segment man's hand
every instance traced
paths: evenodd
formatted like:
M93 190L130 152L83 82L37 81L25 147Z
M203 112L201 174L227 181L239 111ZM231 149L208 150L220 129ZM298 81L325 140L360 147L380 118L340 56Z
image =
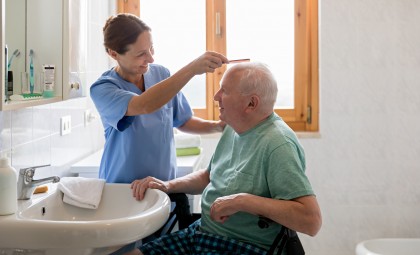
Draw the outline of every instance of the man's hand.
M168 193L168 182L165 182L150 176L143 179L133 181L131 184L131 188L133 192L133 197L135 197L137 201L138 200L143 200L147 189L151 188L152 189L158 189L166 193Z
M215 221L220 223L224 223L230 216L240 211L240 206L242 199L242 195L244 194L238 193L240 194L235 194L227 196L217 198L213 203L210 209L210 215L211 219Z

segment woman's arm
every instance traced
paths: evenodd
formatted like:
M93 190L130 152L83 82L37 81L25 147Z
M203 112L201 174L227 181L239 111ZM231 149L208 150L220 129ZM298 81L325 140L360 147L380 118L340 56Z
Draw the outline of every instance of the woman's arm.
M193 116L185 123L181 126L177 128L183 132L185 132L195 134L207 134L219 132L222 132L226 124L222 121L212 121L206 120Z
M160 82L143 93L141 95L135 96L130 100L126 114L128 116L132 116L142 114L146 114L154 112L168 102L186 85L188 81L196 75L208 72L214 72L216 68L219 68L224 63L228 63L228 59L221 54L214 52L207 52L202 55L182 68L172 76Z

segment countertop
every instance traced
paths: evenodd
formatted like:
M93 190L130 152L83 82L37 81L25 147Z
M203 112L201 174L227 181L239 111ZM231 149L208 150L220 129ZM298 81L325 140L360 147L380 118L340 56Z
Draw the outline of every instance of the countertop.
M99 167L103 151L104 150L100 150L72 165L70 169L70 173L91 173L98 172ZM182 176L192 171L199 169L203 156L203 151L201 154L192 156L185 156L177 157L178 174L179 173L181 174L176 177Z

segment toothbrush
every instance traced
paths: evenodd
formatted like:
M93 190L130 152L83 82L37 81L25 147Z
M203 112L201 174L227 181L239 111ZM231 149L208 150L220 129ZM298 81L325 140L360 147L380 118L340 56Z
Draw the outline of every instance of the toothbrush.
M30 80L29 78L30 84L30 94L33 94L34 88L34 74L33 57L34 53L32 49L31 48L29 53L30 61L29 67L30 71Z
M9 60L8 65L8 69L9 71L12 63L12 59L13 61L14 57L18 57L20 54L20 52L17 48L13 53Z

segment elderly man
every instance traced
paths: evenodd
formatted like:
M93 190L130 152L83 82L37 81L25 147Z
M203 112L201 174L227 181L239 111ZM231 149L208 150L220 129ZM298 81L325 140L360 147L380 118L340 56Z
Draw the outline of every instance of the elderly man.
M157 239L142 246L131 254L265 254L274 240L282 225L299 232L314 236L321 227L321 213L309 181L305 174L305 157L304 152L295 134L273 110L277 94L277 84L270 70L264 64L252 62L237 64L227 70L222 80L220 89L213 98L219 102L220 118L227 124L207 169L201 170L171 181L163 181L150 177L132 182L133 195L141 201L148 188L159 189L167 193L175 193L202 194L202 217L188 228ZM269 228L261 229L258 225L259 217L266 217L274 222Z

